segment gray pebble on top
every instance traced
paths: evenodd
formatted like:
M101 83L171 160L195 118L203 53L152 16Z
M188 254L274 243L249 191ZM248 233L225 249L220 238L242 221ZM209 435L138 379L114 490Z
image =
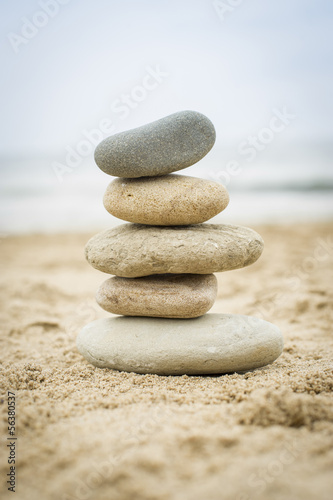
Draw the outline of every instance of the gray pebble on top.
M105 139L98 145L95 151L95 160L100 169L111 176L134 178L145 176L163 175L189 167L199 161L208 153L215 143L216 133L213 125L209 119L201 113L193 111L181 111L146 125L124 132L116 134Z

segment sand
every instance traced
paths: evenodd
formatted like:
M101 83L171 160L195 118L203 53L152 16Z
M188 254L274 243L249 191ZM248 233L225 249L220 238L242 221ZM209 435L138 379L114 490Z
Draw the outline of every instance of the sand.
M15 391L17 411L17 480L15 497L2 482L1 498L57 500L123 500L127 499L144 500L234 500L331 499L333 488L332 340L333 224L306 224L284 227L252 227L265 238L265 250L258 262L248 268L220 274L218 300L211 311L248 314L264 318L278 325L284 333L285 348L281 357L272 365L243 374L171 377L132 374L93 368L76 352L75 339L80 328L88 322L109 315L94 302L94 292L107 276L91 268L83 258L83 246L92 234L76 235L3 237L0 242L1 252L1 437L0 462L2 478L7 474L7 390Z

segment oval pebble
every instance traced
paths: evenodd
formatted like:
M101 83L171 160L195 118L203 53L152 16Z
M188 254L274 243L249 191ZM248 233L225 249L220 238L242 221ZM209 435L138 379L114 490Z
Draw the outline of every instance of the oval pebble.
M113 277L105 281L99 288L96 295L97 302L103 309L114 314L133 316L141 316L171 318L195 318L204 314L213 306L217 293L217 279L213 274L207 275L180 274L174 275L163 275L148 276L139 278L129 278Z
M99 168L106 173L113 176L133 178L147 176L163 175L189 167L203 158L214 145L216 136L214 127L210 120L202 114L194 111L181 111L140 127L113 135L103 140L97 147L95 151L95 161Z
M104 205L107 211L116 217L129 222L151 225L185 225L205 222L225 209L229 201L229 196L225 187L217 182L186 176L172 174L163 176L134 179L117 178L110 183L104 195Z
M123 277L131 278L156 274L210 274L244 267L253 263L259 258L263 250L263 241L259 234L248 228L234 225L218 224L200 224L188 226L149 226L127 223L97 234L88 241L85 250L87 261L95 268L103 272Z
M170 319L115 317L100 319L85 326L77 338L77 348L84 358L97 367L144 374L174 375L228 373L251 370L271 363L282 353L283 339L280 330L274 325L264 320L248 316L224 314L208 314L195 319Z

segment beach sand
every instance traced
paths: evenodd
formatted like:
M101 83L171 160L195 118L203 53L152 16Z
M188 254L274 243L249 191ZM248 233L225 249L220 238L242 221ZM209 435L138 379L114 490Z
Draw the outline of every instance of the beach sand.
M220 274L218 299L211 312L241 313L262 317L279 326L284 335L285 347L282 356L272 365L243 374L171 377L125 373L94 368L81 357L74 346L77 333L88 322L109 315L95 304L94 295L99 284L109 277L89 267L83 256L83 247L92 234L6 237L1 238L1 439L0 460L2 480L9 471L7 439L7 390L15 391L17 435L16 499L71 500L156 500L294 500L331 500L333 488L333 417L331 392L333 385L332 357L333 247L333 224L312 224L254 227L265 239L265 251L257 263L245 269ZM1 498L15 498L2 483Z

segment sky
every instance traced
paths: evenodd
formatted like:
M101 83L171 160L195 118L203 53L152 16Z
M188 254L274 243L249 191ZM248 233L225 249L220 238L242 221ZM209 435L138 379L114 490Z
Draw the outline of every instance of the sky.
M183 109L193 109L206 114L214 123L217 133L217 147L222 148L238 144L267 125L273 115L271 110L284 108L296 118L283 136L282 143L308 144L330 142L332 138L333 100L330 95L333 84L333 28L332 24L333 4L330 0L228 0L219 2L208 0L18 0L14 2L1 2L0 13L0 56L2 60L0 154L4 156L50 154L60 158L68 145L76 146L86 132L99 127L104 118L113 124L112 132L117 132L138 126Z
M82 230L109 222L101 204L103 193L110 178L96 167L92 156L95 146L107 136L142 125L181 110L195 110L204 114L214 123L217 139L212 151L196 165L182 173L216 180L225 184L232 195L227 214L231 221L242 222L247 214L250 221L285 221L292 215L299 220L333 218L333 98L333 0L14 0L0 3L1 116L0 121L0 232L62 230L79 226Z

